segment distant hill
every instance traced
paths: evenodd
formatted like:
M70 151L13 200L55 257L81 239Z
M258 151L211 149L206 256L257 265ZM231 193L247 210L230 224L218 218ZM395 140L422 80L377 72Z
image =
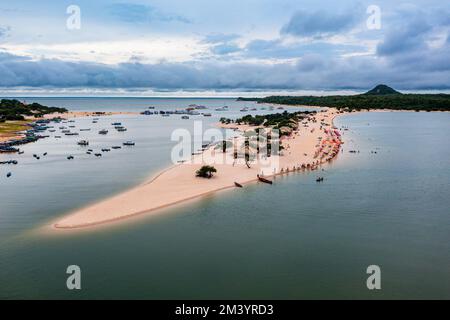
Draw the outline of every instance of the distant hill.
M397 94L401 94L401 93L386 85L382 84L378 85L376 87L369 91L364 94L366 95L384 95Z

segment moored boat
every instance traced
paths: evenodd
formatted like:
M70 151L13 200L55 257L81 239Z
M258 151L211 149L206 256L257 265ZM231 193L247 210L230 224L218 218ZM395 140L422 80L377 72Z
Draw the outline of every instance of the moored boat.
M257 176L259 181L264 182L262 183L273 184L273 183L272 181L260 176L259 173Z

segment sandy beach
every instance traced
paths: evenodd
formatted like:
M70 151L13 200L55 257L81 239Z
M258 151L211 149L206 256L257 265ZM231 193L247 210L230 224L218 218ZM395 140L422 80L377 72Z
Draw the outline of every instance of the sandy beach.
M330 109L320 112L299 124L299 128L289 136L282 138L283 152L272 159L278 164L276 168L267 168L256 161L248 168L244 159L238 159L234 164L224 163L219 158L223 159L224 154L221 150L211 147L194 156L192 163L184 163L175 165L161 172L146 182L127 191L67 215L52 223L53 227L57 229L71 229L80 228L102 224L127 218L144 213L151 213L159 209L211 193L230 188L235 188L235 182L244 185L258 180L258 174L267 178L288 172L304 170L317 170L321 164L331 160L338 154L341 142L339 135L333 130L333 119L339 113L334 109ZM202 165L212 163L218 172L210 179L199 178L194 174ZM232 125L242 132L250 127ZM241 135L236 139L242 139ZM227 152L232 153L233 149Z

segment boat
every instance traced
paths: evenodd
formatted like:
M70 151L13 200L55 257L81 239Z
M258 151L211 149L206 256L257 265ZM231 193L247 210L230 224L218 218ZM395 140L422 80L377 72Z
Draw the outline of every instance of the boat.
M108 152L112 151L108 148L105 148L100 150L103 152Z
M9 160L5 161L2 161L1 160L0 165L6 165L10 164L17 165L18 163L18 161L16 160Z
M123 124L119 122L115 122L111 124L114 126L120 126Z
M75 158L71 155L67 157L68 160L72 160Z
M123 147L119 146L113 146L110 148L115 149L120 149Z
M6 176L7 178L11 177L12 173L10 172L8 172Z
M0 153L18 153L20 150L16 148L14 148L10 146L0 146Z
M128 129L121 127L123 128L116 128L118 132L126 132L127 130Z
M211 113L203 113L203 116L206 117L211 117L212 116Z
M99 134L104 135L108 134L108 130L104 129L102 130L101 131L100 129Z
M90 131L92 129L80 129L80 131Z
M259 181L264 182L262 183L273 184L273 183L272 181L260 176L259 173L257 176Z
M76 133L74 133L68 132L70 133L65 133L66 136L77 136L80 134Z
M189 119L189 116L182 116L181 119Z
M243 188L243 186L237 182L234 182L234 184L236 187Z
M89 145L89 141L85 140L80 140L82 141L78 141L77 144L81 146L87 146Z
M100 153L96 153L95 155L96 157L100 157L103 155Z
M135 142L129 141L125 142L122 144L125 146L134 146L135 144Z

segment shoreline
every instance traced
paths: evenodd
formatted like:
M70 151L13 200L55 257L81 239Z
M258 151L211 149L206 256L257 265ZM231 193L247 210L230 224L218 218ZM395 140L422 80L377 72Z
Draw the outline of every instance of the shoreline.
M258 164L248 168L244 159L237 159L234 164L212 162L219 172L211 179L196 178L195 173L201 166L226 155L221 151L216 153L215 148L208 148L201 153L192 157L195 163L183 163L174 165L159 172L151 178L137 186L111 197L72 212L53 221L51 225L53 230L66 230L81 229L115 222L145 214L150 214L161 209L227 189L236 188L235 181L243 185L259 181L258 175L268 178L293 172L313 171L318 169L320 165L331 161L339 152L341 143L340 138L335 132L333 120L337 116L346 114L329 108L308 117L306 122L300 121L298 130L282 141L284 148L283 155L274 155L273 158L279 162L279 168L268 171Z

